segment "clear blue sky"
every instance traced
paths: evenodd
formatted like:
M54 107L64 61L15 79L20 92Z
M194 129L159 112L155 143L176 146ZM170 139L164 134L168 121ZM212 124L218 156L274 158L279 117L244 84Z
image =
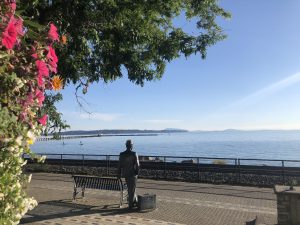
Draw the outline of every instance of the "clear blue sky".
M79 108L74 95L75 90L74 86L67 87L63 90L64 100L57 105L73 130L112 129L150 129L181 128L191 130L251 129L300 129L300 0L224 0L219 3L226 9L232 13L232 20L220 20L220 24L228 35L227 39L208 49L207 59L203 60L198 54L187 59L183 57L167 65L164 77L160 80L146 83L144 87L136 86L125 78L109 84L98 83L91 86L88 92L84 97L89 104L84 107L93 114L89 116ZM180 19L176 22L185 29L192 31L193 27Z

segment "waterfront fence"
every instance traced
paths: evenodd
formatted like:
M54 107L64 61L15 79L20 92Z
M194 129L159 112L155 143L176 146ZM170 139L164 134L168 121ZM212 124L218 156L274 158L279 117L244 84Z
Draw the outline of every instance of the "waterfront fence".
M300 182L300 160L282 160L260 159L223 158L213 157L188 157L166 156L139 156L141 169L140 177L148 178L172 180L179 180L197 182L219 183L238 184L245 184L267 186L271 186L275 184L286 184L297 181ZM44 155L47 157L44 164L41 164L34 169L42 170L47 167L46 171L51 172L51 168L56 168L54 172L80 173L87 174L100 174L106 176L116 176L117 169L118 165L119 155L106 155L84 154L58 154L38 153L37 155ZM29 166L37 163L24 153L23 157L28 161Z

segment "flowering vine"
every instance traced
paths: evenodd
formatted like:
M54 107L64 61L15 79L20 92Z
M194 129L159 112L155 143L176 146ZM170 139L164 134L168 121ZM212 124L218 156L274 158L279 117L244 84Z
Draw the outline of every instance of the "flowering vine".
M24 190L24 185L30 181L31 176L22 175L22 167L27 162L21 157L24 153L35 156L30 150L30 146L46 125L48 116L42 112L41 108L45 99L44 91L49 90L59 90L62 86L62 80L56 75L58 59L56 55L54 46L59 42L59 37L56 26L52 23L39 34L35 37L29 37L30 28L23 27L23 19L15 14L15 11L17 6L15 0L5 0L0 2L0 182L0 224L17 224L25 213L38 204L34 199L27 196ZM42 156L39 160L44 160Z

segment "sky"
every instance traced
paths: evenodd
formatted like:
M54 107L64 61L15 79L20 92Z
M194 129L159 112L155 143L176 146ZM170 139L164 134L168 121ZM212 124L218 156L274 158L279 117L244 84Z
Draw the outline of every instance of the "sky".
M102 83L94 84L90 86L87 94L83 96L86 102L84 108L92 114L87 114L78 104L75 97L75 87L71 85L61 91L64 96L64 100L56 105L63 114L63 118L71 125L71 130L129 129L153 129L178 128L190 130L213 130L236 129L248 130L271 129L300 129L300 0L221 0L220 5L232 14L232 18L228 20L217 20L228 36L226 40L220 42L208 49L206 59L202 60L200 55L192 56L187 59L182 57L168 64L163 79L145 83L143 88L132 83L125 77L114 82L106 84ZM193 32L194 27L179 17L175 23L186 30Z

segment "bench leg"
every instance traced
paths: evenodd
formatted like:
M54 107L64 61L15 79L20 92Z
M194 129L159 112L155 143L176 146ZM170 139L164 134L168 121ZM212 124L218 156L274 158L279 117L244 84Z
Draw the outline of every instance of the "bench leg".
M124 191L120 191L120 209L123 205L125 201L126 204L128 201L128 197L127 190L122 190Z
M73 198L74 201L76 198L77 193L77 189L78 188L74 187Z
M123 204L123 191L121 189L120 194L120 204L119 208L121 208Z
M82 191L82 197L84 197L84 193L85 189L83 186Z

